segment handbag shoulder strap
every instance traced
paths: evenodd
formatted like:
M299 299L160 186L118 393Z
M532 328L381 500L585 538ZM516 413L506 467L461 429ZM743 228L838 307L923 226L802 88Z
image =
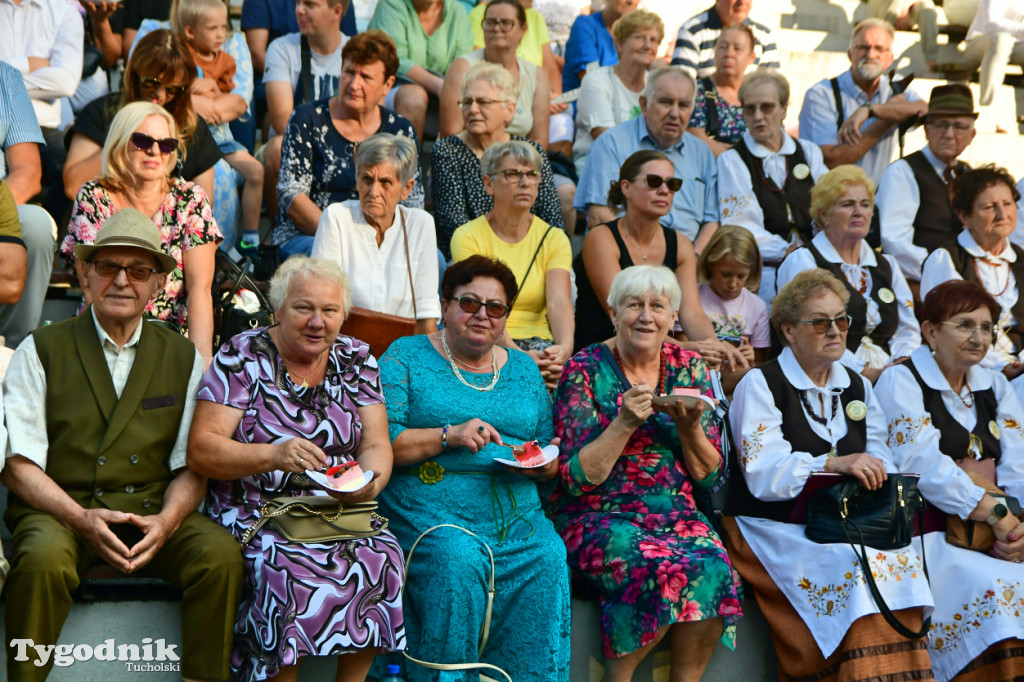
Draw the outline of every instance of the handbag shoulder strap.
M407 265L407 270L411 291L414 314L413 318L418 321L418 315L415 290L413 276L411 270L411 252L409 246L406 223L404 214L401 209L401 206L395 206L400 218L406 255Z
M300 79L305 103L313 101L313 81L311 71L311 49L307 37L303 34L300 38Z
M521 282L520 287L515 297L509 304L509 309L513 308L516 301L521 293L538 255L548 234L554 227L549 225L538 245L529 264L525 274Z
M720 124L717 107L718 94L710 77L706 77L701 80L705 105L706 122L705 125L705 131L709 138L716 139L720 129Z
M409 575L409 567L412 561L416 548L425 536L441 528L451 528L456 529L480 540L487 552L489 558L490 568L487 589L487 598L483 626L481 631L478 655L482 655L488 639L491 621L495 588L495 567L493 553L487 542L471 531L461 526L454 524L440 524L432 527L423 532L415 541L406 556L406 575ZM450 664L429 662L416 659L404 650L403 655L410 661L424 667L437 670L464 670L485 669L494 671L501 674L509 682L513 682L511 676L499 667L486 663L454 663ZM407 584L403 584L402 591L404 592Z

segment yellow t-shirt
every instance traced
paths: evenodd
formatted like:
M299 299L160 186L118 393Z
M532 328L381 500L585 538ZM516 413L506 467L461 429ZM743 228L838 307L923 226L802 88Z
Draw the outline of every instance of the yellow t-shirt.
M538 246L550 226L544 220L534 217L526 237L517 244L510 244L500 239L491 228L485 216L481 216L459 227L453 235L450 245L454 263L477 254L489 256L503 261L512 271L521 290L507 321L507 330L513 339L536 337L547 339L553 338L547 319L546 300L546 273L550 270L558 269L570 271L572 258L571 245L564 231L559 228L551 228L538 253ZM531 269L529 265L536 251L538 256ZM529 275L525 284L522 279L529 267Z
M543 16L536 9L528 8L525 10L527 19L527 28L517 49L517 56L538 66L542 66L543 56L543 45L550 42L548 30ZM485 47L482 25L487 3L482 2L474 7L469 13L469 19L473 34L473 43L475 50Z

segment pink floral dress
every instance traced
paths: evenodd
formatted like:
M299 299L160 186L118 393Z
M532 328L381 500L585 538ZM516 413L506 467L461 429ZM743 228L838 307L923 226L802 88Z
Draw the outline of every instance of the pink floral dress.
M692 480L677 455L682 448L674 425L668 416L655 412L632 436L605 482L595 486L587 480L577 457L580 450L606 430L618 414L625 387L619 378L611 350L602 343L582 349L565 367L557 392L554 409L556 433L561 439L560 474L549 502L553 520L566 545L569 564L600 593L603 651L607 658L621 657L652 642L661 626L724 617L723 643L732 648L735 640L735 623L741 615L737 580L722 542L694 501L694 487L708 489L718 482L722 466L702 481ZM696 387L711 396L710 375L701 357L674 344L664 343L667 392L675 386ZM705 412L704 427L710 441L719 449L720 434Z
M153 317L176 324L183 332L186 327L186 304L187 296L183 268L183 254L191 248L209 243L221 243L223 236L213 217L210 203L204 190L198 185L180 178L175 180L165 197L164 202L152 218L159 229L163 248L177 260L178 265L168 277L165 287L146 308L146 312ZM70 270L74 271L74 245L81 243L90 244L94 242L99 229L104 221L119 210L107 190L97 181L89 181L82 185L73 207L67 235L59 249Z

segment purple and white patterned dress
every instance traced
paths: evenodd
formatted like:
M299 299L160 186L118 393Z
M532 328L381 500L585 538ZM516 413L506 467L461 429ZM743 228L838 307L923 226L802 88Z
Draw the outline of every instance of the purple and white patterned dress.
M300 657L336 655L372 647L381 652L404 650L406 643L400 591L405 577L403 553L394 537L386 531L372 538L343 542L301 545L285 540L267 523L242 550L246 568L244 591L236 626L231 662L235 675L242 680L263 680L276 674L281 666L293 665ZM340 335L329 353L326 376L322 384L303 389L292 384L266 328L238 335L221 349L203 380L198 398L245 411L233 438L241 443L269 443L292 437L305 437L329 454L328 467L353 459L361 437L357 407L384 402L377 365L366 343ZM261 502L278 496L326 494L303 475L278 471L227 481L211 481L206 513L240 539L246 529L257 521Z

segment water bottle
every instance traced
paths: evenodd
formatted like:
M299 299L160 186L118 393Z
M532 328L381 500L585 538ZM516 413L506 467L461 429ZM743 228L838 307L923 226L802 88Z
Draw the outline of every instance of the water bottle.
M386 676L379 681L382 682L405 682L405 678L401 677L400 673L401 669L400 665L396 664L388 664L386 668Z

